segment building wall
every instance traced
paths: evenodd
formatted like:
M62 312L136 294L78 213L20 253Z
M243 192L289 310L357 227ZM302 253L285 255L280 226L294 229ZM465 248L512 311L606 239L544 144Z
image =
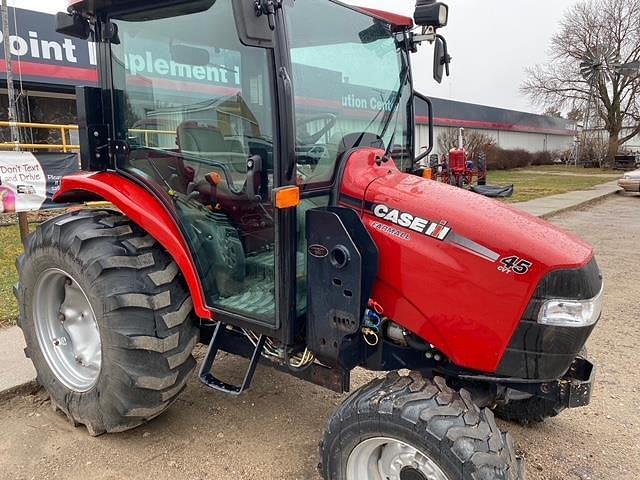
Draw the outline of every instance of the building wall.
M543 151L566 151L572 149L574 140L573 136L563 135L558 135L539 133L502 131L499 130L469 129L464 129L467 134L476 131L484 134L493 138L498 146L505 149L523 149L533 153ZM416 143L417 147L428 145L428 125L418 125L417 130ZM434 129L434 149L433 153L440 155L447 152L440 152L438 146L438 135L443 132L454 127L444 127L436 126Z
M638 135L633 138L623 145L622 149L625 150L629 150L633 152L640 152L640 135ZM625 136L631 133L631 129L625 129L621 134Z

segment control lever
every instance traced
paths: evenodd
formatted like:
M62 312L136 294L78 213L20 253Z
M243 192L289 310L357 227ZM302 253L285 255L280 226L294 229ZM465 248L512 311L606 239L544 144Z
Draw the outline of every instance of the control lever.
M218 186L221 181L221 175L216 172L211 172L204 177L207 182L211 187L210 192L210 197L209 199L211 207L215 209L218 205L217 196L217 190Z

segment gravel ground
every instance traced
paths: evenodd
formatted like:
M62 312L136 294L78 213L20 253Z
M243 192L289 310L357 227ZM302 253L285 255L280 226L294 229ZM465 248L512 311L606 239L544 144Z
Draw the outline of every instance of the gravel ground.
M342 397L276 372L260 367L253 390L239 398L231 398L207 391L194 380L173 408L165 415L148 425L128 433L92 438L81 428L74 428L51 410L43 394L14 398L0 406L0 479L58 478L71 479L167 479L171 478L273 480L293 479L316 480L317 446L326 417L342 401ZM588 344L590 355L599 368L592 404L588 407L566 412L540 426L525 428L502 423L502 428L512 432L519 452L527 458L529 480L636 480L640 469L640 402L638 395L640 376L635 368L639 363L640 323L638 319L638 300L640 296L640 257L637 253L640 236L640 197L621 195L585 209L558 216L552 220L594 244L607 282L605 314ZM221 368L228 374L239 371L243 361L228 356L222 359ZM356 371L354 384L361 385L371 378L371 373Z
M49 219L62 214L65 211L62 209L55 210L50 210L38 212L30 212L27 214L29 223L38 223L43 222ZM5 226L14 225L18 223L18 214L0 214L0 226Z

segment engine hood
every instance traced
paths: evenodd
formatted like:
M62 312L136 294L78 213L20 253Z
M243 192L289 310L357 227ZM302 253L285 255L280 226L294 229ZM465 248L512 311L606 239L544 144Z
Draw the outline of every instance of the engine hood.
M382 163L374 153L356 152L348 161L343 175L340 202L357 209L380 251L380 269L374 294L390 318L436 346L458 365L486 372L494 372L538 285L551 271L581 268L593 258L593 250L588 244L548 223L505 204L461 189L400 172L392 162ZM479 347L484 353L478 356Z

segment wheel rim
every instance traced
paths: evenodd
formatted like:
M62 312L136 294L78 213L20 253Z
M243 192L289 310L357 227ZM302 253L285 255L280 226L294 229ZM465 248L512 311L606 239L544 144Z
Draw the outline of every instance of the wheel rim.
M430 457L404 442L395 439L383 437L377 437L363 441L355 447L348 458L346 480L353 480L449 480L442 470Z
M34 293L33 315L37 338L42 352L49 366L59 381L74 391L85 392L91 389L97 382L101 368L102 358L102 350L100 334L93 309L85 293L78 283L68 273L53 267L43 272L37 281Z

